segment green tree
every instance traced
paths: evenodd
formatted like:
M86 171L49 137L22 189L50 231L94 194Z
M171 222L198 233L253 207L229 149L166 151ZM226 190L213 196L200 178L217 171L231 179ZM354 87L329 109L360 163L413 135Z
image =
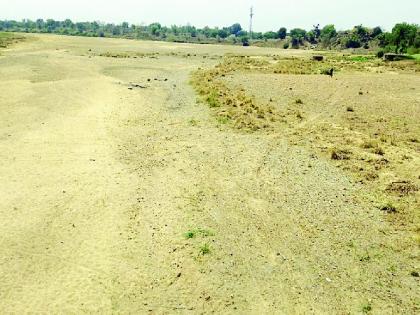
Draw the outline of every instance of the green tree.
M401 24L396 24L392 30L392 44L396 46L396 53L406 53L408 48L414 45L416 37L418 30L418 26L413 24L403 23L399 23Z
M290 34L292 38L292 46L295 48L299 46L300 44L304 44L303 43L306 38L306 31L303 29L297 28L290 30Z
M384 32L382 31L381 27L377 26L376 28L375 26L372 30L371 35L372 38L376 38Z
M287 29L284 27L282 27L278 30L277 35L279 39L285 39L287 35Z
M242 31L242 28L240 24L238 23L236 23L232 25L227 29L229 29L229 33L233 35L238 36L238 33Z
M331 46L333 39L337 36L337 32L334 25L332 24L330 24L323 27L320 34L321 42L324 47L328 47Z
M263 37L265 39L276 39L277 35L277 33L270 31L265 33L264 32Z
M309 42L313 44L316 44L317 42L317 38L315 32L312 30L308 32L306 36Z

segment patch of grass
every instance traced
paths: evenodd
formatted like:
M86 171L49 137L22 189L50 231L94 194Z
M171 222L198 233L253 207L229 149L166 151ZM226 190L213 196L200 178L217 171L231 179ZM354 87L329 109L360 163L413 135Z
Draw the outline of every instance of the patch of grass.
M214 236L214 232L210 230L206 229L198 228L196 229L187 231L184 235L186 239L190 239L194 238L198 236L205 237Z
M188 122L191 126L195 126L194 127L198 125L198 121L194 119L190 119Z
M381 156L385 155L385 153L384 149L378 146L374 148L373 153L374 153L378 155L382 155Z
M264 128L268 128L275 119L274 108L268 104L257 104L254 97L247 96L243 90L233 90L228 88L223 81L223 77L236 69L236 65L231 58L225 58L225 61L217 65L215 68L207 70L200 69L192 75L191 83L200 96L202 101L215 110L216 117L225 117L223 118L217 118L221 124L231 121L234 128L252 131L256 131ZM262 66L266 63L256 59L244 57L238 59L238 67L252 68Z
M200 251L199 249L201 255L205 255L210 253L211 251L209 244L206 243L204 244L200 247Z
M135 58L133 59L140 58L152 58L156 59L159 54L158 52L147 53L137 52L103 52L105 53L100 53L97 55L101 57L116 58Z
M334 160L350 160L351 151L344 149L333 149L331 152L331 159Z
M368 140L370 141L364 141L362 145L362 148L367 149L371 149L377 147L377 143L374 141Z
M389 184L386 189L387 192L390 193L396 194L402 197L407 196L414 193L418 191L419 189L415 184L409 181L397 181Z
M217 120L220 124L225 124L229 123L230 119L228 116L219 116L218 115Z
M296 99L295 102L297 104L303 104L303 101L299 98L300 99Z
M207 104L208 104L210 108L220 107L221 105L218 99L219 95L218 95L217 91L213 90L206 96L205 100Z
M368 62L373 60L377 58L376 57L372 55L373 56L369 55L368 56L362 55L364 56L352 56L347 59L353 62Z
M369 253L366 253L366 254L362 256L359 260L361 261L359 262L367 262L371 260L371 255L370 257Z
M372 307L370 303L368 303L364 305L363 304L362 311L365 315L366 314L371 312L372 311Z
M24 40L25 38L25 37L13 33L5 32L0 32L0 48L6 48L10 45Z
M190 239L195 238L196 234L196 232L194 231L189 231L184 234L185 238Z

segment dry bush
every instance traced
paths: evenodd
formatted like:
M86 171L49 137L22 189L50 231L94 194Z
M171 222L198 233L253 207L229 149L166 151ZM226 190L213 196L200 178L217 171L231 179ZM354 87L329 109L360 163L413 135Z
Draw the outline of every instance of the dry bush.
M331 152L331 159L336 160L350 160L351 156L351 151L350 151L347 149L333 149Z
M417 192L419 189L416 185L409 181L398 181L390 183L385 190L389 193L396 194L400 196L406 196L413 193Z

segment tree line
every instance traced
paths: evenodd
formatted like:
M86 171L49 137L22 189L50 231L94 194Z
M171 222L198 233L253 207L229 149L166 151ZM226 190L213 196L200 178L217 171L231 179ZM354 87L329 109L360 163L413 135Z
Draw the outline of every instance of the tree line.
M276 41L283 44L283 48L293 48L308 47L330 49L363 48L380 48L385 52L407 53L415 54L420 52L420 26L415 24L401 23L395 25L391 32L386 32L380 27L369 28L359 25L350 30L338 31L332 24L321 27L315 24L310 31L299 28L288 30L282 26L278 31L256 32L250 34L242 28L240 24L236 23L228 27L214 28L207 27L199 28L189 25L181 26L173 25L169 27L163 26L159 23L154 23L147 25L137 25L124 22L119 24L95 22L74 22L69 19L62 21L39 19L35 21L26 19L21 21L7 20L0 21L0 31L6 31L36 33L50 33L68 35L99 37L120 37L125 38L170 41L174 42L221 43L241 44L246 46L255 42L263 42Z

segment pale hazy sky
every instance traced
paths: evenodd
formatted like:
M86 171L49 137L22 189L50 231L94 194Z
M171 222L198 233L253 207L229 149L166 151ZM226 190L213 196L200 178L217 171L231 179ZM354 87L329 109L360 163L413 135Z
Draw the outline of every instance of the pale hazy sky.
M75 21L101 21L118 23L124 21L135 24L159 22L165 25L189 23L199 27L208 26L226 26L237 22L241 23L244 28L248 27L249 9L252 4L255 9L255 16L254 27L256 31L276 30L283 25L288 28L301 27L308 29L314 24L320 23L322 25L333 23L339 29L345 29L360 24L368 26L381 26L388 30L396 23L403 21L420 24L420 0L404 0L400 1L390 0L274 0L110 0L73 0L69 1L49 0L0 0L0 19L13 19L20 20L24 18L52 18L58 20L69 18Z

